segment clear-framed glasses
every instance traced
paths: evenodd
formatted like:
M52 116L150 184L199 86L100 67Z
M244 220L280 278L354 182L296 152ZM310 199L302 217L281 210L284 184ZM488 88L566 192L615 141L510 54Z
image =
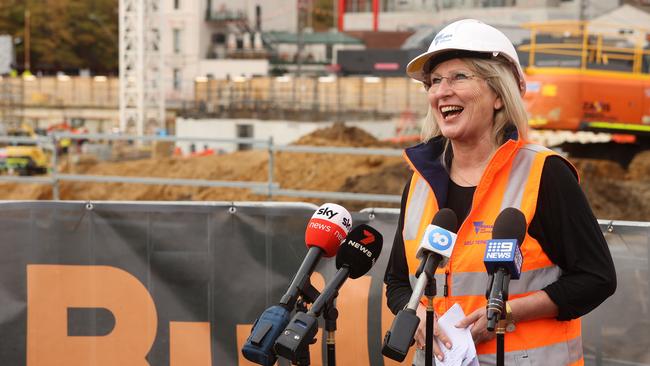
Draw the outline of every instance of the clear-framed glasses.
M448 75L450 76L431 75L429 83L427 85L429 91L437 91L440 87L444 80L446 80L450 88L454 90L461 90L467 87L470 83L470 81L476 78L480 78L477 75L464 72L455 72Z

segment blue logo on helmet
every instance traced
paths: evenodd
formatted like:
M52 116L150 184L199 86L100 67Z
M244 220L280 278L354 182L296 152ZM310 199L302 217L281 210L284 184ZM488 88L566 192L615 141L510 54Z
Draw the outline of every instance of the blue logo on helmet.
M453 242L453 239L450 233L446 230L439 228L435 228L430 231L428 237L428 241L432 248L436 250L443 251L447 250Z

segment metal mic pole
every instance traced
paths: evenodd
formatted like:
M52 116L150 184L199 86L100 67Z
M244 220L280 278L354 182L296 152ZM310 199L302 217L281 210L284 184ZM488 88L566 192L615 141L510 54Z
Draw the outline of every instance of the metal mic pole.
M508 299L508 282L510 278L510 274L504 272L503 276L499 275L494 277L494 281L500 281L500 283L494 283L495 286L498 285L500 290L495 294L498 299L492 304L501 304L500 309L495 309L496 314L492 317L498 319L497 325L494 329L496 334L496 366L504 366L505 341L506 321L506 303ZM498 273L502 273L501 269Z
M427 302L425 332L425 366L432 366L433 358L433 341L434 319L433 298L436 294L436 284L434 274L437 264L433 254L429 254L425 265L423 271L420 275L426 276L427 281L424 293L427 298Z
M338 291L326 304L323 313L323 317L325 321L325 329L327 332L326 347L327 345L327 366L336 366L335 336L335 332L337 328L336 323L338 316L338 311L335 306L334 301L338 295Z

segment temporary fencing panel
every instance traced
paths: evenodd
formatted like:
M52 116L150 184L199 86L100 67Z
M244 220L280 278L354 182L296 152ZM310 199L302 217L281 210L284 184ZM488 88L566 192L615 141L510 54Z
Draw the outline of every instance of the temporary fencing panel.
M282 297L306 253L304 234L307 222L317 207L310 204L288 203L169 203L0 202L0 295L0 365L171 365L253 365L241 356L240 350L256 317ZM619 279L618 292L584 320L584 346L588 365L650 365L650 300L648 264L649 225L603 225L616 263ZM353 226L366 222L384 235L384 247L379 260L367 276L347 281L341 289L337 302L339 313L336 336L337 365L398 365L381 356L381 341L393 318L386 306L383 276L396 228L397 209L368 209L353 213ZM336 271L333 259L323 259L312 277L313 285L320 290ZM324 365L324 343L320 331L317 343L310 347L312 365Z

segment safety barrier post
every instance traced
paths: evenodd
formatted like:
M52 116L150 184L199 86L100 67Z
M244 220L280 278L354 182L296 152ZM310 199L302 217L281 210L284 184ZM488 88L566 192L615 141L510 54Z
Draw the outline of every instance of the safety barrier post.
M274 158L274 154L273 137L271 136L268 140L268 150L269 156L268 163L269 161L268 172L268 199L272 201L273 191L273 180Z
M57 167L58 161L58 152L57 146L58 138L56 132L51 136L52 148L52 165L51 169L52 185L52 200L59 200L59 190L58 171Z

